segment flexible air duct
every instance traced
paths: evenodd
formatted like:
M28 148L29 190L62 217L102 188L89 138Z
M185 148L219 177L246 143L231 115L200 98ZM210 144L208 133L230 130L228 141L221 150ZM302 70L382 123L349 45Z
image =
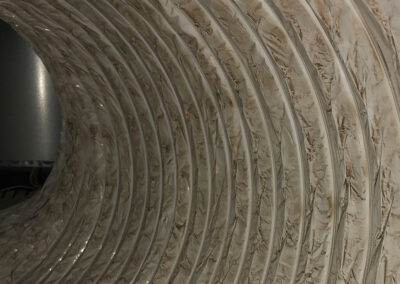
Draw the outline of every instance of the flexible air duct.
M63 113L63 127L60 149L55 167L43 190L28 201L0 213L0 283L370 283L395 283L400 281L400 136L400 83L398 49L400 45L400 2L392 0L298 0L160 0L156 1L138 0L0 0L0 17L10 23L38 52L55 81Z

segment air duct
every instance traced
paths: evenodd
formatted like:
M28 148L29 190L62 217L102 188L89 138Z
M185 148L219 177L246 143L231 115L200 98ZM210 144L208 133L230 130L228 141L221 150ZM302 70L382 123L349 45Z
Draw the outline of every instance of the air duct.
M155 1L101 0L91 1L1 0L0 17L11 24L38 52L54 80L63 112L63 125L60 150L55 166L43 189L30 200L0 212L0 283L368 283L388 283L400 281L399 235L400 143L398 49L400 42L399 3L395 1L251 0L218 1L164 0Z

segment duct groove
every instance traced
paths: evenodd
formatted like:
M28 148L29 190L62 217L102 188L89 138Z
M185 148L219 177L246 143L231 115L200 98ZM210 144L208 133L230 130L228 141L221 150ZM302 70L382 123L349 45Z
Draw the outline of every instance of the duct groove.
M400 7L393 1L306 1L272 0L198 1L176 0L145 1L111 0L87 1L12 1L0 0L0 17L7 21L32 44L53 76L63 111L63 132L56 166L42 192L25 203L0 212L1 248L0 281L6 283L301 283L353 282L358 283L387 283L398 280L398 220L399 156L398 67L399 25L395 16Z

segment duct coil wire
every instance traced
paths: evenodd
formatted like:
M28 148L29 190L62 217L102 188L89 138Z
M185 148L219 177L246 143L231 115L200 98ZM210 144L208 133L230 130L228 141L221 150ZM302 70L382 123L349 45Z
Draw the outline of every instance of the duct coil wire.
M216 1L160 0L32 1L0 0L0 17L10 23L38 52L55 81L63 113L63 126L60 152L53 171L41 191L26 202L0 213L0 283L6 283L393 283L400 280L399 192L400 188L399 50L400 42L399 2L393 1L253 0Z

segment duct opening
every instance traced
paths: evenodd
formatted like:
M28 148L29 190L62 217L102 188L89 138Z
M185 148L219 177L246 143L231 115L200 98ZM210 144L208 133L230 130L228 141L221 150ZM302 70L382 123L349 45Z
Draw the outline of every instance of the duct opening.
M22 38L13 28L18 28L17 24L12 27L2 20L0 26L0 146L0 209L5 209L29 198L41 188L50 172L56 157L59 142L60 122L60 111L52 80L41 60L27 41Z

